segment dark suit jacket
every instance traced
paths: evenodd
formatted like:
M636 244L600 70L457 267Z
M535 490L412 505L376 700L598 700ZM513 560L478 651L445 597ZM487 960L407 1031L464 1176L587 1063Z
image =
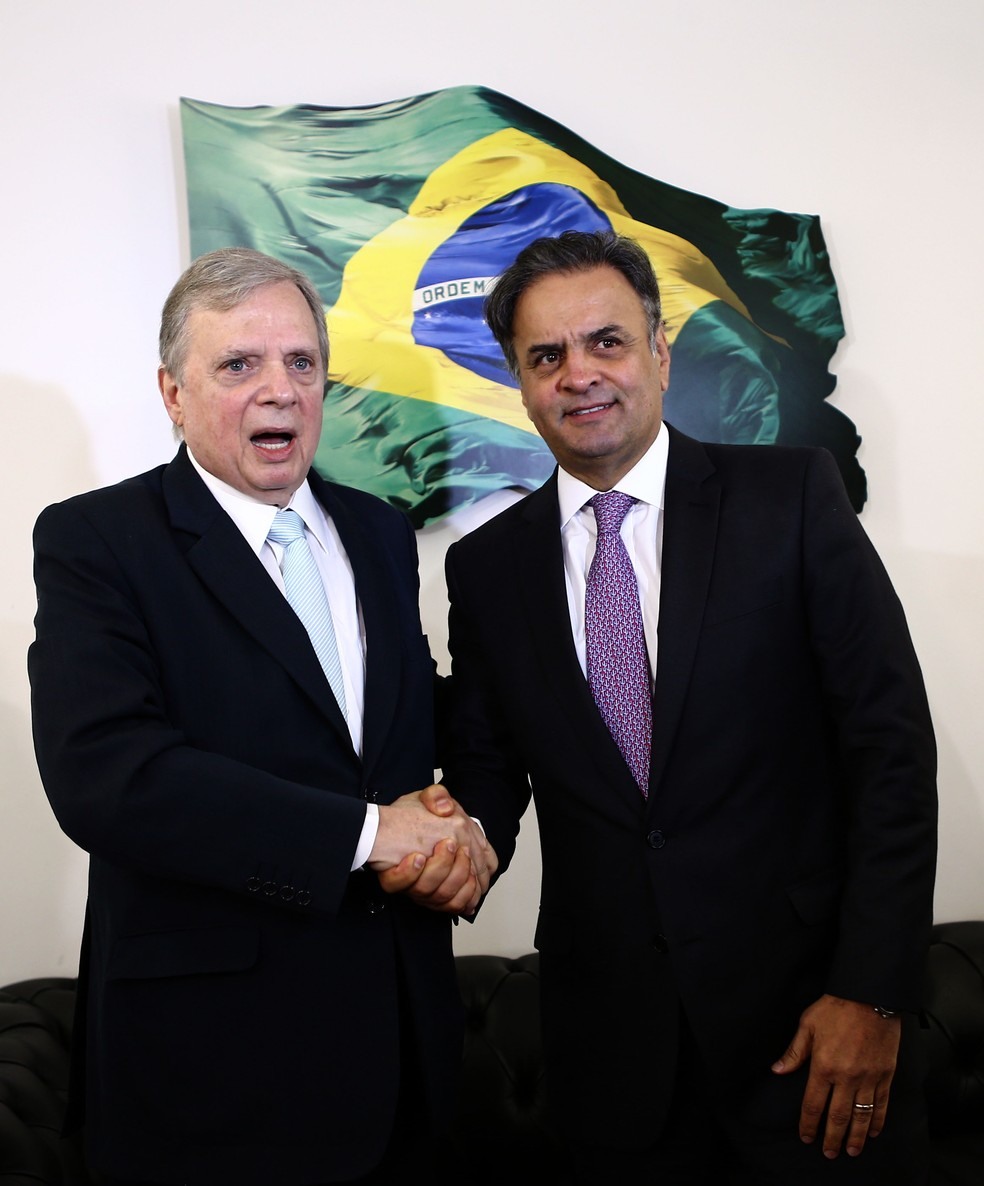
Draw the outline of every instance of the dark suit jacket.
M672 1084L681 1004L700 1047L721 1084L763 1074L788 1045L802 1009L824 992L901 1009L918 1007L922 960L930 926L935 854L935 748L922 681L898 600L848 501L833 460L820 450L702 445L670 429L649 800L644 802L592 701L574 651L565 588L555 479L452 547L447 558L456 718L444 779L482 821L496 849L508 854L531 779L541 840L543 875L536 945L541 951L545 1048L559 1114L581 1138L640 1145L653 1140Z
M415 538L406 518L367 494L309 479L336 525L353 567L367 636L364 754L359 760L308 638L286 601L193 469L183 448L171 465L45 510L36 527L37 639L30 652L36 748L45 787L61 825L91 855L85 967L87 1137L94 1166L119 1178L238 1184L307 1182L363 1173L379 1159L390 1132L398 1087L401 985L408 1043L418 1048L423 1112L443 1110L459 1051L459 1011L447 919L382 895L375 875L349 870L369 798L382 804L433 781L433 667L418 616Z

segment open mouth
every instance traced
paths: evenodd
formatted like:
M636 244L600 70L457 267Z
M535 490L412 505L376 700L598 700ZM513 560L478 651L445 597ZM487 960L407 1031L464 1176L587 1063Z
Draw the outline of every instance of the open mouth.
M269 431L255 434L251 438L252 443L265 451L272 453L287 450L294 440L294 434L286 431L282 432Z

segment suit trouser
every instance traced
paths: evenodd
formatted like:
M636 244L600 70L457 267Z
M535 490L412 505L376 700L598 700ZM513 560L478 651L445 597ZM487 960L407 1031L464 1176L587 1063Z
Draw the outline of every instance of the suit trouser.
M659 1138L648 1148L630 1150L598 1146L578 1146L574 1152L574 1178L583 1186L596 1186L600 1182L652 1183L659 1186L815 1186L925 1186L929 1175L929 1146L923 1086L925 1070L916 1018L906 1018L898 1068L893 1081L885 1129L877 1139L867 1141L859 1157L848 1157L844 1151L833 1161L822 1156L822 1128L813 1144L805 1146L798 1137L798 1120L807 1071L777 1077L766 1067L761 1078L724 1095L715 1094L713 1077L700 1057L687 1022L682 1018L677 1078L667 1119Z

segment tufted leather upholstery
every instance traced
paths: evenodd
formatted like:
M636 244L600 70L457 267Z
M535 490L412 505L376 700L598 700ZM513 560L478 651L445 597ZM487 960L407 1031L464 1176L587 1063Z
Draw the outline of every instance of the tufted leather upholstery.
M930 1131L933 1143L933 1186L969 1186L984 1183L984 921L964 921L937 925L934 929L929 964L926 1038L929 1058L928 1098Z
M512 959L488 955L458 957L457 968L468 1021L456 1135L475 1183L497 1183L515 1177L520 1166L524 1176L562 1184L570 1179L562 1151L553 1143L544 1125L543 1074L538 1026L537 955ZM74 980L31 980L0 989L0 1186L90 1186L76 1140L59 1140L58 1130L66 1096ZM926 1041L930 1068L929 1100L934 1162L933 1186L979 1186L984 1180L984 920L937 925L930 954Z
M546 1127L542 1051L539 1029L538 955L532 952L517 959L488 955L461 956L456 959L459 985L465 1008L465 1044L455 1139L465 1163L472 1168L475 1182L499 1183L515 1179L517 1166L523 1166L530 1180L565 1182L562 1150L553 1142ZM482 1150L476 1167L474 1150Z
M59 1136L69 1081L69 1054L76 981L68 979L37 979L0 989L0 1182L5 1186L36 1186L40 1183L64 1186L88 1186L90 1180L85 1171L78 1138L62 1140Z

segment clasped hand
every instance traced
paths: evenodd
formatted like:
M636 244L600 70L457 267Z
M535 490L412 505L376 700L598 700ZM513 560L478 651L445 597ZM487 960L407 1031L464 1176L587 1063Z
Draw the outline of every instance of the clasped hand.
M498 866L496 854L477 823L468 816L442 785L434 784L421 791L408 794L379 809L379 826L368 864L379 876L380 885L388 893L406 892L416 903L427 908L452 913L469 915L474 913Z

